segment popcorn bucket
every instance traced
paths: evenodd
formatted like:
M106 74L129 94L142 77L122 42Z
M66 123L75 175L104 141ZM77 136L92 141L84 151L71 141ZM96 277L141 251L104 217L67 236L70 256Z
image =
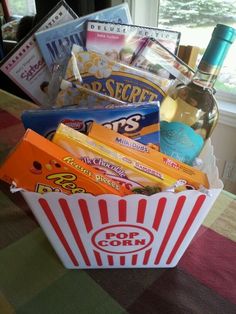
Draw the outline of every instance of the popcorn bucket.
M208 148L204 150L203 157L208 168L209 179L212 189L205 191L187 190L179 193L163 192L151 196L137 195L131 195L123 197L112 195L93 196L89 194L81 194L67 195L57 192L53 192L42 194L24 191L21 192L65 267L70 268L139 268L172 267L176 266L222 189L222 183L218 177L218 171L215 165L215 159L212 153L212 146L208 143Z

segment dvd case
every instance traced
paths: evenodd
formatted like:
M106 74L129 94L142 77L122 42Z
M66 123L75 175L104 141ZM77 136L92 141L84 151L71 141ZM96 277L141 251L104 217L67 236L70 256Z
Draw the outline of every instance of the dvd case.
M49 69L52 69L53 65L58 57L63 54L65 58L69 56L73 44L77 44L85 47L85 41L86 25L88 20L90 19L110 21L122 23L132 23L129 7L127 3L122 3L122 4L98 11L71 21L60 26L55 27L51 29L41 31L36 33L35 36L40 49L46 63Z
M130 64L137 54L140 49L143 45L148 37L151 37L156 39L172 52L175 54L177 52L180 40L180 32L169 30L142 26L100 21L88 21L87 25L86 42L86 48L90 50L94 50L104 54L117 61L126 62L124 63Z
M36 103L39 105L48 105L48 100L47 89L50 79L50 74L45 63L42 55L36 43L34 35L36 31L49 29L54 26L76 18L77 16L73 10L68 5L65 1L60 1L28 34L25 38L24 37L1 62L0 65L0 69Z
M153 73L158 75L162 77L169 78L170 76L178 80L182 83L187 85L191 80L194 74L194 70L192 69L180 59L160 43L152 38L148 38L144 45L141 49L138 54L133 61L132 64L134 66Z
M67 65L64 79L75 83L80 84L82 77L82 85L93 90L125 102L130 103L141 102L162 101L169 89L173 85L173 80L165 79L146 71L112 60L103 54L89 50L84 50L83 47L77 45L73 45L71 55L72 55Z

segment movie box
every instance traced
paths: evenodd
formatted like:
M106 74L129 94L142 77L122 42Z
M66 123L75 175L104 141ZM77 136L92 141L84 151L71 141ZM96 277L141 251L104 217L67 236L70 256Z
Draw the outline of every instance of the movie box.
M177 53L180 40L180 32L158 28L154 28L138 25L98 21L88 21L87 25L86 40L86 48L89 50L95 50L108 56L114 60L130 64L141 49L147 38L151 37L154 38L160 42L173 53Z
M18 86L37 104L43 106L48 106L48 97L46 89L42 86L48 85L51 78L51 76L44 59L39 49L35 39L35 33L40 30L45 30L65 22L76 18L77 16L67 4L65 1L61 1L36 25L29 32L5 57L0 64L0 70L14 82Z
M132 23L129 7L127 3L122 3L122 4L107 8L78 18L72 21L69 21L52 29L42 30L36 32L35 37L37 41L38 45L46 63L49 70L51 71L54 65L58 59L64 57L66 61L66 59L70 56L70 52L73 44L77 44L85 47L86 28L86 24L88 19L92 19L110 21L124 23Z

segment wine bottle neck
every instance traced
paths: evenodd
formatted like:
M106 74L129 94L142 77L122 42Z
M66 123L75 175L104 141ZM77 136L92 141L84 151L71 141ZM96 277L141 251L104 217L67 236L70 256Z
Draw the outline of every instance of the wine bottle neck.
M217 78L217 74L215 73L210 73L204 72L198 69L197 70L192 80L193 83L204 88L211 89L213 89L213 87Z
M193 83L206 88L212 88L217 78L226 56L229 49L235 37L235 30L232 28L218 23L213 32L212 37L208 45L198 66L198 68L193 78Z

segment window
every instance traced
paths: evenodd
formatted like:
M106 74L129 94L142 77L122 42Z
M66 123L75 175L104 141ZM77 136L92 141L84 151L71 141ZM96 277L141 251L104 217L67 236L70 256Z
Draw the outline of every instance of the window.
M169 28L177 30L181 32L181 44L186 45L186 44L200 47L204 51L211 37L211 34L216 24L225 24L230 26L236 28L236 0L207 0L209 1L201 0L159 0L159 20L158 27L163 28ZM236 52L236 39L230 48L230 49L226 58L215 86L218 94L222 93L225 97L230 95L235 97L236 93L236 64L235 60Z
M35 2L34 0L6 0L10 16L20 16L31 15L35 15L36 11Z

